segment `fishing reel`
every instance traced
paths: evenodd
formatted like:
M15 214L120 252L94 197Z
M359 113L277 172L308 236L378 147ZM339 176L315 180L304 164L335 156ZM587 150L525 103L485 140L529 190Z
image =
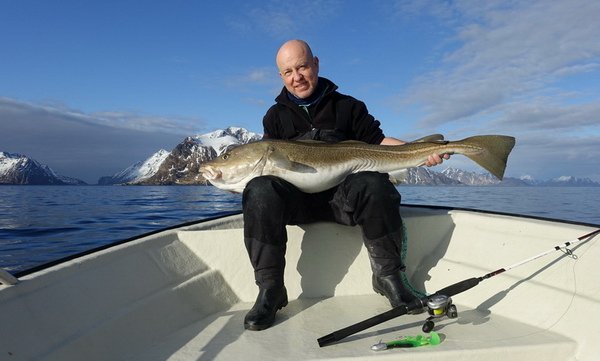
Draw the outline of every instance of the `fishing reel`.
M427 311L430 315L422 327L422 331L425 333L428 333L432 331L435 325L433 320L441 318L445 316L449 318L457 318L458 314L456 306L452 303L452 299L446 295L437 294L428 298L426 305L427 307Z

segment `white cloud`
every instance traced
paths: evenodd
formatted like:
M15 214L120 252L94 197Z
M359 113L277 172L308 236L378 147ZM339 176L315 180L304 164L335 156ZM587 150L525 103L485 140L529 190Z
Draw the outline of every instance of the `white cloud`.
M597 77L600 70L600 43L597 39L600 29L600 2L580 0L572 1L478 1L467 0L441 3L434 1L412 2L398 1L396 9L402 16L414 16L433 17L451 31L442 41L444 52L433 70L420 74L399 98L398 103L410 111L416 107L420 110L419 127L445 131L448 138L470 134L488 132L509 134L517 137L517 145L512 153L507 171L510 176L533 174L544 177L571 175L600 180L600 92L597 86L584 81L589 77ZM460 156L450 166L469 165Z
M202 127L205 121L195 118L189 118L173 116L157 116L145 115L140 113L120 111L112 111L88 113L69 108L62 104L49 103L37 104L24 102L9 98L4 97L0 97L0 117L3 119L8 119L12 116L26 117L38 119L59 119L64 122L76 123L109 127L119 129L152 132L161 132L179 135L187 135L192 134Z
M163 132L171 134L184 135L193 134L199 130L205 122L201 119L172 116L157 116L147 115L131 112L109 111L111 112L96 112L89 115L83 115L100 124L112 127L151 132Z
M570 175L583 178L589 178L600 181L600 165L598 145L600 141L600 135L578 136L567 135L555 136L549 136L548 133L540 132L538 133L522 134L517 137L517 144L509 160L508 170L511 175L536 174L537 179L541 174L545 179L566 175Z
M235 76L227 82L230 85L237 85L241 84L248 85L267 85L280 84L281 82L276 69L274 65L273 67L268 67L254 68L250 69L245 73L239 76Z
M584 129L590 129L594 128L600 131L600 102L577 104L554 104L551 100L541 99L531 99L518 103L510 103L505 106L498 118L490 123L495 127L507 129L517 128L521 131L559 130L564 133L578 132Z
M311 0L279 1L270 0L261 2L249 2L245 11L242 12L247 16L235 18L230 18L228 22L231 29L235 31L243 33L257 31L278 39L285 39L296 36L300 32L317 27L324 22L331 16L334 15L341 4L339 0Z
M454 39L458 41L458 47L450 50L440 62L438 70L421 75L402 97L406 103L420 104L424 112L422 123L428 125L482 117L498 110L500 106L536 96L541 92L552 98L551 103L560 103L565 92L560 89L560 81L583 72L598 72L600 59L600 43L596 40L600 31L600 2L588 1L547 1L507 3L503 2L485 2L486 6L474 6L472 1L453 2L453 13L458 13L463 25L454 25ZM451 12L447 9L443 14Z
M288 13L279 7L270 7L268 8L255 8L250 11L248 15L251 20L253 25L270 35L277 37L282 36L282 34L291 34L297 32L299 24L295 20L291 13Z
M79 178L89 183L95 183L100 176L110 175L146 158L162 148L168 149L179 143L185 135L190 135L196 133L185 131L191 126L160 117L148 117L125 113L108 112L101 115L87 114L57 105L44 105L22 102L12 99L0 97L0 151L24 154L50 166L59 174Z
M270 67L252 68L245 73L232 75L220 81L220 83L229 88L235 89L236 92L241 92L245 94L252 94L252 96L245 96L241 99L248 104L264 106L272 101L275 96L281 91L282 83L275 66Z

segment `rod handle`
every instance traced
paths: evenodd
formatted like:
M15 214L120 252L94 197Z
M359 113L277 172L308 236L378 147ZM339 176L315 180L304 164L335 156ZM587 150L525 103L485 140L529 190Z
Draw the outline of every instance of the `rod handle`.
M344 328L322 337L317 340L320 347L326 346L341 340L346 337L371 327L407 313L408 311L407 305L401 305L383 313Z
M472 288L478 285L481 280L477 277L473 277L456 283L446 287L436 292L435 294L444 295L450 297L463 292Z

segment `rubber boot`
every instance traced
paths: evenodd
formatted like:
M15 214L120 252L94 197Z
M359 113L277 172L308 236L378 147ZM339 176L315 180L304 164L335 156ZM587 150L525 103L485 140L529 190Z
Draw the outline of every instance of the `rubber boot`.
M288 304L287 291L283 285L282 287L265 289L261 288L254 305L245 317L244 324L245 329L250 330L258 331L266 329L274 324L276 312Z
M385 296L389 301L392 307L397 307L410 302L418 297L412 293L409 288L404 285L403 280L403 270L399 270L394 273L384 276L377 276L373 273L372 280L373 288L375 292Z
M382 237L375 239L369 239L364 236L363 239L369 254L371 266L373 272L372 281L373 288L375 292L385 296L389 301L392 307L396 307L414 300L417 296L410 291L410 287L403 282L405 278L404 273L405 267L402 261L401 254L403 235L402 231L398 230Z

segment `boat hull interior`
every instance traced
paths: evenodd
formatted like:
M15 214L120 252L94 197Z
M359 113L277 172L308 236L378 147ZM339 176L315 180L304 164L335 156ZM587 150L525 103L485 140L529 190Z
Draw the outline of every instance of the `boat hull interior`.
M388 300L372 291L370 266L359 228L323 223L288 227L287 265L285 278L290 304L279 312L274 326L264 331L245 331L243 325L244 314L252 307L257 291L243 241L242 216L238 214L154 233L23 275L15 285L0 285L0 359L5 360L282 360L408 359L413 360L594 360L600 353L600 283L594 275L600 255L599 236L572 247L572 254L560 250L482 282L478 286L452 297L458 309L458 318L436 320L435 330L442 338L441 345L373 351L372 344L423 334L422 326L428 314L408 315L396 318L358 333L330 346L318 347L317 338L390 309ZM594 226L498 214L434 207L402 206L408 240L407 275L415 289L430 293L464 279L481 276L535 255L594 230Z

